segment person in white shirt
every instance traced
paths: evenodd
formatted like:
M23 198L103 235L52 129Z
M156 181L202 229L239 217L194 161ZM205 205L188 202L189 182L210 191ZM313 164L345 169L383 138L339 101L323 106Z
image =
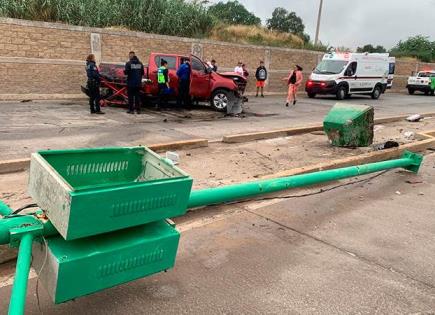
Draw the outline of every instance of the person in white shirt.
M234 72L242 76L244 75L244 71L242 65L244 64L240 61L239 61L237 66L235 67Z

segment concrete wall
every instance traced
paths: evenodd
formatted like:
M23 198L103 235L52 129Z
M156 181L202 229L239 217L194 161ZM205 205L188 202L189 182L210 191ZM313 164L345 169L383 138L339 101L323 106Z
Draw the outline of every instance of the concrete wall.
M84 61L88 53L94 53L99 61L110 62L125 62L129 51L133 49L146 64L150 52L161 52L187 54L192 53L209 60L215 58L221 70L231 70L240 59L247 64L251 74L249 90L254 90L254 72L259 60L264 60L270 72L270 78L267 90L271 92L285 92L285 86L280 79L287 74L291 66L298 63L305 68L305 78L315 66L322 54L318 52L249 45L243 45L205 40L182 38L108 29L91 28L49 23L0 18L0 75L2 79L0 86L0 99L6 99L82 97L79 86L85 82ZM427 64L421 65L412 61L398 61L395 89L404 89L407 75L421 67L435 67Z

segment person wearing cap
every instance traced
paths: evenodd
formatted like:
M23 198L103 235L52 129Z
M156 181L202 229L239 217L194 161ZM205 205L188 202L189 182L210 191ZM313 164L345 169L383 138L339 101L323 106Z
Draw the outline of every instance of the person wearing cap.
M170 88L169 85L169 74L168 70L167 65L168 64L166 60L162 59L161 61L161 65L158 70L157 74L157 78L159 94L158 105L155 107L159 108L163 105L167 104L166 94L167 95Z
M296 105L297 99L297 91L303 80L302 70L303 72L303 70L301 66L297 65L295 65L294 69L290 72L288 77L283 78L284 81L287 81L288 89L288 94L285 106L288 107L291 102L294 105Z

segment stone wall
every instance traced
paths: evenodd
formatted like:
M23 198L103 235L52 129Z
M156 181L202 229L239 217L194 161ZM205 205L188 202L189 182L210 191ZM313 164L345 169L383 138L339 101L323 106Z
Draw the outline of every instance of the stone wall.
M316 65L322 54L318 52L251 45L239 45L231 43L156 35L111 29L88 28L55 23L49 23L0 18L0 73L2 80L0 87L0 100L4 99L82 97L79 86L85 82L84 61L88 53L94 53L99 61L120 63L125 61L130 50L134 50L146 64L151 52L159 52L185 54L192 53L207 60L216 59L221 70L231 70L240 59L250 68L251 76L249 87L250 92L254 89L253 75L259 60L264 60L270 74L267 92L283 93L287 89L281 79L294 64L300 64L304 69L305 79ZM435 65L425 64L420 65L416 62L398 60L396 70L395 89L404 89L406 82L406 77L412 72L422 68L435 68Z

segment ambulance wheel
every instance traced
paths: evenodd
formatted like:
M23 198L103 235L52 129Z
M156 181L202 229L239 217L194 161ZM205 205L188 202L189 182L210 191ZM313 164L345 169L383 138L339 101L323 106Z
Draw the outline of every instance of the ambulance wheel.
M408 92L411 96L412 95L415 93L415 90L411 88L408 88Z
M373 91L371 95L371 98L377 100L381 96L382 92L382 90L380 86L376 86Z
M424 93L427 97L429 95L429 91L425 91Z
M435 94L435 90L431 90L430 93L431 96L434 96Z
M227 91L222 89L220 89L213 92L211 101L211 105L215 110L220 111L225 111L231 99L230 94L231 93Z
M339 87L336 93L336 96L337 100L341 100L345 99L347 94L348 94L347 92L347 88L343 85Z
M317 93L307 93L308 97L311 98L315 98L316 94Z

